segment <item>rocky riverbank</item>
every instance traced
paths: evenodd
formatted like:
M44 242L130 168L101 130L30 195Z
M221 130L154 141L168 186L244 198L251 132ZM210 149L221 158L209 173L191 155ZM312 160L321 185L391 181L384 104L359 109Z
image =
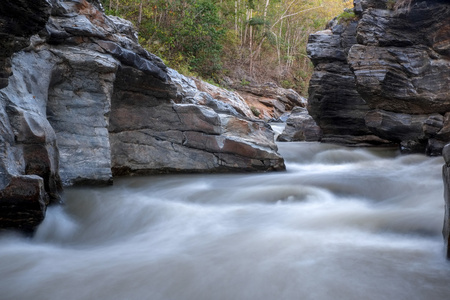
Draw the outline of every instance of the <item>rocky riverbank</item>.
M406 1L412 3L396 9L393 1L355 0L355 10L332 21L327 29L310 36L307 51L316 67L309 88L308 111L323 131L323 142L336 142L348 145L398 145L404 153L416 152L431 155L441 155L444 146L450 142L450 2L435 0L421 1ZM447 145L443 153L447 163L444 167L445 198L446 204L443 235L446 241L447 255L450 259L450 212L450 149Z
M431 0L425 1L412 1L411 5L395 9L391 1L355 0L355 9L331 22L328 29L316 33L310 36L307 50L315 66L309 89L308 111L323 131L322 141L343 143L349 145L378 145L389 144L400 145L402 152L420 152L440 156L443 146L450 141L449 129L450 125L450 4L446 1Z
M249 118L251 110L247 104L234 101L223 102L207 92L199 90L195 82L166 67L160 59L142 48L138 42L137 35L130 22L103 14L99 2L82 0L8 1L0 3L0 29L2 42L0 82L0 228L18 228L29 233L43 220L47 204L60 201L60 193L63 186L86 184L111 184L114 176L175 172L228 172L284 170L284 163L275 146L272 129L263 122Z

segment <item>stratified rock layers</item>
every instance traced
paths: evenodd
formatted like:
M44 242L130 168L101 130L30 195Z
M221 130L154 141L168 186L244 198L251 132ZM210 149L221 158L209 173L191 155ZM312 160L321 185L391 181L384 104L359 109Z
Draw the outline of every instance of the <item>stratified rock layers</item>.
M444 145L450 140L446 129L449 125L446 116L450 109L450 4L445 1L413 1L410 9L404 8L393 10L388 8L388 1L356 0L355 5L356 18L341 24L333 23L330 29L311 35L308 46L308 52L315 65L315 71L310 84L309 111L323 131L323 141L340 142L347 144L363 143L368 144L399 144L404 152L425 152L430 155L439 155Z
M173 172L219 172L284 170L284 163L273 140L274 134L264 122L252 121L248 116L252 110L244 103L222 102L199 90L191 80L166 67L160 59L144 50L137 42L137 36L130 22L114 17L108 17L98 10L98 0L44 1L39 6L32 1L11 1L0 3L0 31L5 32L13 20L3 15L10 11L20 14L31 13L30 20L35 20L34 31L13 32L0 38L13 40L17 34L21 43L2 44L10 52L2 51L0 77L0 224L0 228L14 228L31 233L44 217L47 203L59 202L62 186L86 184L111 184L113 176Z

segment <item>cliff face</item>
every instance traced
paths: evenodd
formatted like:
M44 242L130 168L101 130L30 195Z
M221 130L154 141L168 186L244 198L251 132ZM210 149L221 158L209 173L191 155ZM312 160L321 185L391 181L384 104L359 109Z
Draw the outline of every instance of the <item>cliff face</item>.
M449 129L450 120L450 4L446 1L431 0L427 1L413 1L410 7L405 7L395 10L390 7L390 1L355 0L355 19L331 23L330 29L310 35L308 52L315 66L315 71L310 84L309 112L323 130L323 140L348 144L400 144L403 151L425 152L430 155L439 155L444 145L450 141Z
M1 45L8 50L2 51L0 79L0 228L16 228L30 232L43 220L47 203L59 201L62 186L91 183L111 184L113 176L173 172L210 172L284 170L283 159L278 155L272 132L264 123L251 120L244 114L251 109L244 103L230 101L224 103L197 89L195 82L166 67L160 59L144 50L139 44L131 23L118 18L105 16L99 9L101 5L95 0L8 1L0 3L0 38L8 40ZM27 24L13 23L28 17ZM14 18L11 11L22 17Z

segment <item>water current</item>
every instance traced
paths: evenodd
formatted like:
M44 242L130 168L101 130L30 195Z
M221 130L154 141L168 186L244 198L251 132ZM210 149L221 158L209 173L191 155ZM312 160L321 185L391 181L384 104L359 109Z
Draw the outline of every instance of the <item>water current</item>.
M444 209L441 169L444 159L413 155L401 156L391 149L356 149L316 143L285 143L279 145L280 153L286 158L287 172L254 174L150 176L116 180L114 187L71 189L65 192L65 206L49 208L46 219L32 239L13 234L0 235L0 300L78 300L82 299L109 300L221 300L274 300L371 299L375 300L450 299L450 264L445 260L441 233Z

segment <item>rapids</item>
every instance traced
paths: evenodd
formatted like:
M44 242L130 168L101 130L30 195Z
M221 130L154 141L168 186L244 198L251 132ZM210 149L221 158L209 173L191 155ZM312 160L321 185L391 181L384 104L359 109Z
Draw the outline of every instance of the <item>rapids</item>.
M185 300L249 300L396 299L450 299L450 263L445 260L441 232L444 212L443 187L441 173L443 159L414 155L401 156L391 149L356 149L316 143L279 143L280 153L286 158L287 172L255 174L149 176L115 180L115 186L104 188L75 188L65 191L65 206L49 208L46 219L32 239L9 233L0 236L0 300L78 300L82 299L109 300Z

